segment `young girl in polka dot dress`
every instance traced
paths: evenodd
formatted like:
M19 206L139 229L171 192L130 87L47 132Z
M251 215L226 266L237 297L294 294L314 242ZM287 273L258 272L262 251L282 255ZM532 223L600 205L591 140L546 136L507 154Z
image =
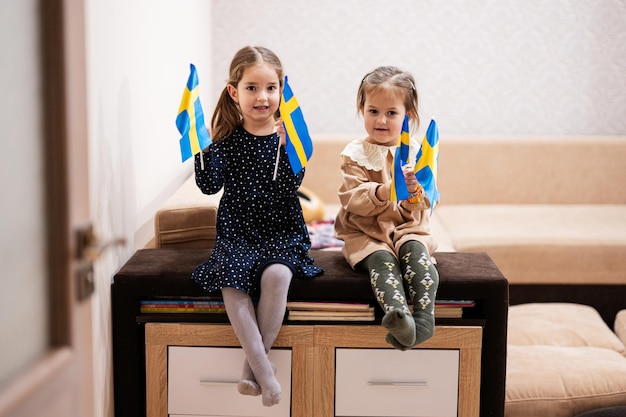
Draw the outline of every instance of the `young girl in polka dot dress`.
M228 82L219 98L211 122L213 143L195 157L195 173L197 186L206 194L213 194L224 188L217 215L216 245L208 261L198 266L191 277L208 292L221 291L229 320L240 342L246 357L238 389L243 395L262 395L262 402L266 407L278 404L281 398L281 388L275 376L275 369L268 357L268 353L277 336L284 318L288 291L292 277L309 278L322 272L308 255L310 242L297 193L304 175L304 169L294 176L284 146L286 137L282 123L277 116L284 78L281 63L275 54L266 48L247 46L238 51L231 62ZM277 175L273 180L278 146L280 151ZM252 297L258 297L256 312Z
M429 214L431 206L413 172L413 167L406 167L404 175L410 199L400 202L390 201L392 164L405 116L415 128L419 125L417 93L412 75L395 67L385 66L376 68L362 79L357 96L357 110L363 117L367 137L350 142L342 152L342 184L339 190L339 197L342 206L336 218L335 229L337 237L344 241L343 252L345 258L354 269L365 271L369 274L372 289L384 313L382 324L388 331L386 341L399 350L406 350L430 338L434 331L434 304L439 281L438 273L430 256L438 245L430 233ZM411 138L409 160L414 161L420 144ZM413 307L413 313L409 308L409 301Z

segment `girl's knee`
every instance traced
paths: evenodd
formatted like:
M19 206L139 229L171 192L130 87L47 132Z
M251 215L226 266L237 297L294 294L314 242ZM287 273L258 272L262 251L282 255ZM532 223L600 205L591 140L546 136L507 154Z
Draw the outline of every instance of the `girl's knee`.
M416 240L409 240L402 244L399 250L400 257L402 257L408 253L416 254L420 257L422 253L428 254L428 250L425 245L420 242Z
M384 250L381 250L374 252L365 258L361 263L362 268L370 272L373 269L378 269L392 265L398 265L398 261L394 254Z
M267 265L263 271L262 276L266 275L271 276L291 276L292 272L290 268L286 265L281 263L275 263Z
M275 263L267 266L263 271L261 278L261 290L269 288L279 289L282 288L289 288L293 274L291 269L286 265L279 263Z

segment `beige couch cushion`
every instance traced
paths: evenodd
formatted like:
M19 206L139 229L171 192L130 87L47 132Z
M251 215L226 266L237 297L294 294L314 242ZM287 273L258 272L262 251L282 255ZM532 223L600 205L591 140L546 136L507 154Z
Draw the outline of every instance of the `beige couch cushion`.
M626 189L623 185L626 181L626 136L549 137L455 136L445 135L440 138L440 150L438 182L443 204L523 204L535 203L546 204L595 204L599 203L626 204ZM314 151L308 165L303 184L313 190L327 203L338 203L337 191L341 183L340 154L346 144L363 135L313 135Z
M570 303L531 303L509 306L508 325L508 345L543 345L567 347L598 347L612 350L626 356L626 348L614 332L613 333L597 311L590 306Z
M452 137L441 135L440 140L440 150L438 182L442 203L451 204L626 204L626 136L551 137L513 136Z
M589 306L569 303L531 303L510 306L508 320L507 368L505 412L505 417L569 417L591 409L626 404L626 347L610 329L596 310Z
M626 346L626 309L618 312L614 324L614 329L616 334Z
M613 350L594 347L569 347L538 345L533 346L509 345L507 355L507 370L505 412L505 417L571 417L579 413L592 409L626 404L626 358Z
M306 167L306 171L302 185L307 187L314 191L326 204L340 204L337 192L342 182L341 171L341 159L340 154L348 143L359 136L333 135L318 135L313 138L314 151Z
M615 283L626 283L626 205L556 205L504 205L500 204L486 205L475 204L453 205L440 204L436 209L437 216L448 233L456 251L487 252L511 283Z

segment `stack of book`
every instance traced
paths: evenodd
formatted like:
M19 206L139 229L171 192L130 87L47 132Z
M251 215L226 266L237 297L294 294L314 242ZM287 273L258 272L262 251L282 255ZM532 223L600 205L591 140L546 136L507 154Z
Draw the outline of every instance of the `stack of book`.
M375 317L374 308L368 304L340 302L315 302L293 301L287 303L287 319L293 321L374 321Z
M287 319L291 321L375 321L375 308L368 303L335 302L295 301L289 301L287 305ZM153 299L140 301L140 313L210 313L225 314L226 312L223 300L219 299L195 299L178 298L174 299ZM471 300L435 300L435 318L462 318L464 307L475 307L475 302ZM412 311L413 307L411 304L408 308Z
M436 318L462 318L463 314L463 309L467 307L474 307L476 303L472 300L436 300L434 313Z
M155 299L151 300L140 300L140 313L215 313L224 314L226 311L223 301L219 299L213 300L185 299Z

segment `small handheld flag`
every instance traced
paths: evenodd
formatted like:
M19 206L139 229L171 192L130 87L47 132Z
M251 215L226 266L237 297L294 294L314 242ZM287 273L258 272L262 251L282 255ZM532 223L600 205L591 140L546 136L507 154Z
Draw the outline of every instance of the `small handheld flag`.
M436 121L432 119L428 127L422 142L421 147L416 157L416 163L414 169L418 182L422 185L426 196L429 200L431 204L431 212L439 201L440 195L437 186L438 158L439 158L439 134Z
M286 150L291 167L294 174L298 173L305 167L313 152L313 145L302 111L290 86L289 86L287 77L285 76L283 91L279 108L281 116L285 129L287 137Z
M176 125L183 138L179 139L182 161L182 163L211 144L210 135L205 125L204 114L199 97L198 76L194 65L190 63L190 74L184 91L176 120Z
M397 201L408 199L408 188L407 188L402 169L408 162L410 146L409 121L408 113L406 114L404 119L401 133L398 145L396 149L393 162L391 190L390 201Z

